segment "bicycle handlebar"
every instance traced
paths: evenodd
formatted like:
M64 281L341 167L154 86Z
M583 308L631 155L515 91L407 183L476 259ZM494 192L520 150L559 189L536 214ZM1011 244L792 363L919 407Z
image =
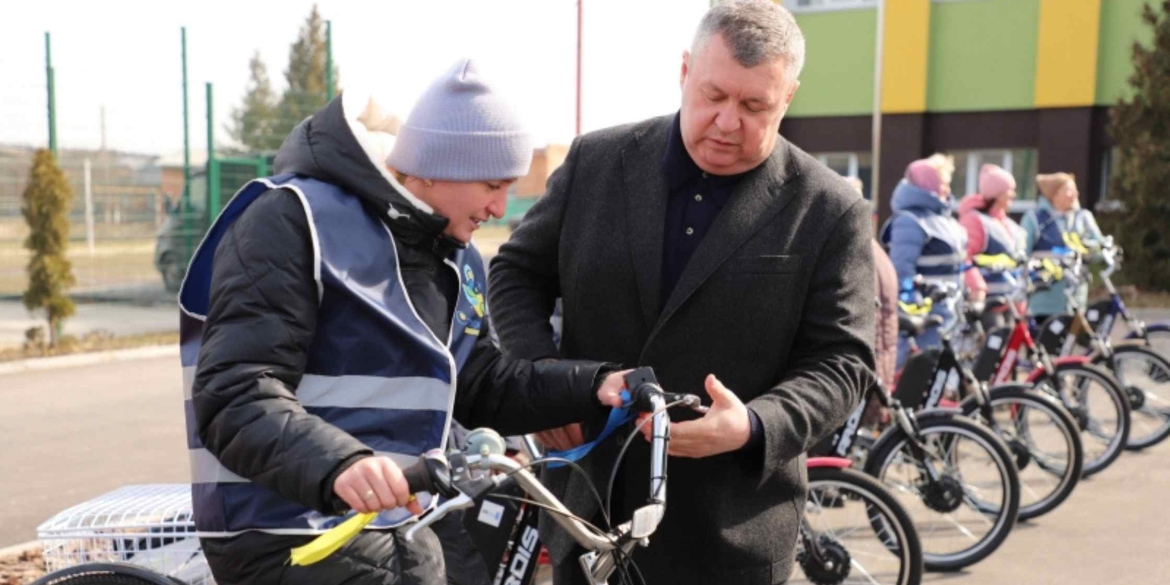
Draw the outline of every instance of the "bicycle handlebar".
M448 499L412 526L406 533L407 540L453 510L469 507L512 480L536 502L554 513L550 516L588 552L581 559L582 567L595 582L604 582L617 567L616 548L628 554L636 544L645 542L656 530L665 512L669 430L670 420L667 412L668 406L683 405L699 412L706 412L698 396L665 392L658 384L650 368L640 368L626 375L627 387L632 389L623 397L632 410L652 413L650 496L646 505L636 510L632 519L605 533L579 519L524 466L512 459L483 446L480 453L455 452L446 457L436 450L423 454L418 461L402 470L412 493L426 492L439 493ZM495 434L492 430L482 429L474 432Z

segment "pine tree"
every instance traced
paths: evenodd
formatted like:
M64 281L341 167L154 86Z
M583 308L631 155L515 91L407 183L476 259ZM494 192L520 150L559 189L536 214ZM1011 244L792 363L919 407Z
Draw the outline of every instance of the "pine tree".
M282 97L279 109L279 118L274 127L274 133L284 138L297 124L326 104L328 95L326 88L326 58L325 23L315 5L301 29L296 42L291 46L288 67L285 73L287 87ZM334 67L334 87L337 88L337 68Z
M1162 0L1160 12L1147 4L1143 7L1142 20L1154 29L1153 44L1149 49L1136 42L1132 50L1134 71L1128 81L1134 92L1132 99L1120 101L1112 110L1110 132L1119 151L1119 158L1112 186L1124 208L1121 225L1126 226L1115 234L1125 251L1127 267L1125 271L1127 279L1140 287L1159 290L1170 290L1170 235L1167 231L1167 219L1170 215L1170 0Z
M28 310L44 309L49 324L50 346L56 346L63 320L74 313L75 307L65 291L75 283L70 262L66 256L69 231L68 213L73 199L71 188L64 174L58 166L54 155L45 148L35 152L29 183L23 194L22 213L31 231L23 245L33 253L27 268L29 283L22 300Z
M254 152L270 151L279 148L285 134L275 131L278 102L268 77L267 68L257 50L249 63L250 79L242 103L232 111L231 123L227 128L230 136L247 150Z

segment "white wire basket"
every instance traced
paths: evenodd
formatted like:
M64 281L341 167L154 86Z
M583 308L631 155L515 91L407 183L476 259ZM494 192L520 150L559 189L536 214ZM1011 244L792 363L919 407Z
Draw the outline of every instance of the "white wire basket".
M214 585L213 581L202 552L192 516L190 484L155 484L126 486L60 512L36 528L43 546L46 569L50 573L81 564L96 562L120 562L133 564L160 574L174 577L190 585Z

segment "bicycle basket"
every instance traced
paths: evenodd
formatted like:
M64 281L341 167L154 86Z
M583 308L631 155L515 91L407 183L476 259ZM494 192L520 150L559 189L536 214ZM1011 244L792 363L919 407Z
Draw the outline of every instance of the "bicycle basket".
M85 563L98 562L125 562L180 579L191 585L214 585L203 556L192 516L190 484L158 484L126 486L72 507L55 515L37 528L38 537L42 543L47 572L52 572Z

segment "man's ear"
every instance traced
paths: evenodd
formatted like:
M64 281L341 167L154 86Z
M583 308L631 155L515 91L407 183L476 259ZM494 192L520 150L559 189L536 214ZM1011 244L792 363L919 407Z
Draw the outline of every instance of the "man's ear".
M682 61L680 75L680 89L685 82L689 69L689 64L690 54L688 50L684 50L682 57Z
M785 97L785 109L789 106L794 98L795 94L800 86L800 80L793 80L793 81L788 89L787 95Z

